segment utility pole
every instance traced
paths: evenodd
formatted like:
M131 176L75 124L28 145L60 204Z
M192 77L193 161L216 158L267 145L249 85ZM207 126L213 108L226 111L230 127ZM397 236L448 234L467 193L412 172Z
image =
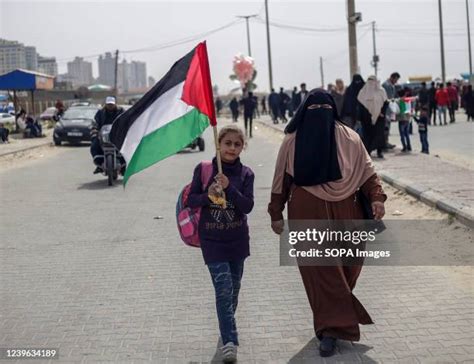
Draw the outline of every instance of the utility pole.
M474 79L472 67L472 58L471 47L470 28L469 9L469 7L468 0L466 0L466 4L467 24L468 42L469 62L469 74L470 72L469 78L469 82L474 82Z
M441 56L442 79L442 81L444 85L446 81L445 62L444 41L443 25L442 14L442 5L441 0L438 0L439 14L439 18L440 36Z
M372 23L372 28L373 46L373 54L372 65L374 68L376 78L378 74L378 67L379 57L377 54L376 49L376 45L375 26L376 22L374 20Z
M323 59L324 58L320 57L320 67L321 81L321 85L322 85L321 87L323 90L325 85L324 80L324 74L323 63Z
M116 98L118 94L117 84L118 82L118 62L119 50L116 50L115 55L115 62L114 79L114 92Z
M268 61L269 75L269 79L270 93L273 88L272 64L271 55L270 33L269 24L269 23L268 0L265 0L266 23L267 37L267 43Z
M258 14L254 14L254 15L241 16L237 16L237 18L243 18L246 20L247 38L248 50L248 54L250 57L252 56L251 51L250 31L249 28L249 18L253 18L258 16Z
M349 46L350 69L350 73L351 79L354 74L358 73L358 65L357 48L356 27L356 23L362 20L362 16L361 13L355 13L355 0L347 0L347 14L348 24Z

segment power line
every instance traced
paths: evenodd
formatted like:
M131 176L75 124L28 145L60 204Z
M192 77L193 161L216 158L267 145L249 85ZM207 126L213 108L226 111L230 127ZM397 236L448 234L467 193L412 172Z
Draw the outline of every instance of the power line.
M242 19L238 19L217 28L201 33L197 35L184 38L174 41L155 45L143 48L122 51L120 52L128 54L131 53L137 53L150 52L165 49L195 41L200 39L233 26L243 21Z
M192 42L226 29L231 27L243 21L242 19L237 19L224 25L196 35L172 41L141 48L121 51L119 52L126 54L138 53L151 52L165 49ZM106 52L114 52L110 50L103 53L96 54L92 55L82 56L79 58L85 59L89 59L98 58ZM76 56L72 57L57 59L57 64L64 64L75 59Z
M285 24L273 21L270 21L269 24L274 27L291 30L306 32L318 32L322 33L339 32L345 32L347 31L347 27L338 27L330 28L332 27L324 28L318 28L298 26L298 25ZM254 20L260 23L265 23L265 20L260 17L258 17ZM360 26L364 27L368 25L367 24L363 24Z

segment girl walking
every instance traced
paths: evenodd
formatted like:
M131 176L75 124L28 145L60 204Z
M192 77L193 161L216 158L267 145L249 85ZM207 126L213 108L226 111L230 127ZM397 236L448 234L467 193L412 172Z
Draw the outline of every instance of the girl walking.
M224 362L234 362L237 358L237 347L239 343L235 317L244 266L244 261L249 255L249 231L246 215L251 212L254 204L253 195L254 175L251 169L240 162L240 154L244 148L245 138L242 130L233 125L222 127L219 133L218 140L223 173L219 175L216 158L212 160L213 170L210 181L203 187L201 180L201 164L195 168L188 203L189 207L202 207L199 225L199 233L204 260L209 270L215 291L217 313L222 343L222 354ZM225 196L225 202L221 201L215 197L223 189Z

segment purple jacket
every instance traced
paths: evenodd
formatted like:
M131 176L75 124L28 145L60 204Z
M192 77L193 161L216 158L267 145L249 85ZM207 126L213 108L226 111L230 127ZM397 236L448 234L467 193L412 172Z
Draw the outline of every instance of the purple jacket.
M243 260L250 255L249 248L249 231L246 215L252 211L254 204L253 195L254 175L251 169L243 165L238 158L233 164L222 162L223 172L229 179L229 185L225 190L227 202L227 208L223 209L218 205L213 204L208 197L208 186L212 183L217 172L217 163L214 157L212 178L202 193L201 170L200 164L195 168L188 201L189 207L202 207L199 228L199 233L204 260L206 264L219 262Z

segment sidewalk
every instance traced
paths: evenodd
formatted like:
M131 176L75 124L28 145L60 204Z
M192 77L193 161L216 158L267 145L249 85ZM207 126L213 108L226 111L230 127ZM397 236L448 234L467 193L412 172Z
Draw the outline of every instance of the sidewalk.
M394 152L385 153L385 159L373 159L378 174L385 182L417 198L431 206L453 215L460 221L469 227L474 228L474 176L474 171L453 164L430 155L421 154L417 152L403 153L397 147ZM268 115L262 117L257 121L262 125L278 130L282 132L287 124L273 124Z
M44 129L43 132L46 136L41 138L29 138L25 139L21 138L19 134L10 135L9 139L10 143L0 144L0 157L6 156L32 149L51 144L52 142L53 128L49 129Z

